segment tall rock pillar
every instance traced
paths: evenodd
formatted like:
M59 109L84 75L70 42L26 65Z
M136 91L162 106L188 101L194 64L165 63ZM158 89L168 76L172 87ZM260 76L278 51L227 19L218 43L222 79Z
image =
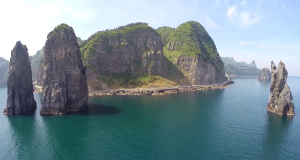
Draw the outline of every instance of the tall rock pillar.
M278 69L276 69L276 65L275 65L272 60L271 65L271 77L270 92L269 101L267 106L267 110L276 113L280 115L294 115L294 104L292 94L289 87L287 83L287 77L288 73L285 67L285 64L281 61L279 62Z
M61 24L48 34L44 52L44 77L43 84L42 107L39 114L64 114L68 112L77 111L84 109L88 106L87 99L88 101L88 90L85 72L85 68L82 63L80 51L77 42L77 38L73 30L73 28L65 24Z
M19 41L18 41L12 51L10 60L8 76L7 85L7 96L8 94L6 108L4 109L3 114L19 114L23 112L35 110L36 108L36 102L34 99L33 93L32 74L28 51L27 47L24 45Z

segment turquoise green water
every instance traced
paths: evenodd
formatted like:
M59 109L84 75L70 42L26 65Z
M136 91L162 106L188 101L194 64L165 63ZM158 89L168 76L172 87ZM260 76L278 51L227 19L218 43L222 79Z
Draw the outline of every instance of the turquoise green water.
M283 117L275 115L266 111L269 93L269 83L260 82L253 78L236 78L234 84L223 90L189 92L158 97L146 96L118 96L94 98L89 98L89 103L102 105L91 105L90 109L80 113L61 116L39 116L40 94L34 94L38 104L38 112L32 115L14 116L0 115L0 159L38 159L157 159L300 159L300 78L289 78L288 82L293 94L297 116L291 117ZM2 111L6 104L6 88L1 88L0 93L0 110Z

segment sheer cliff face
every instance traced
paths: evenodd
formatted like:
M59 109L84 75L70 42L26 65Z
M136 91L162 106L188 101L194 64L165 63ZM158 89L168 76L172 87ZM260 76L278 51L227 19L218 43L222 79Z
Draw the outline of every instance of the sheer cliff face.
M215 44L202 25L197 22L193 21L189 21L178 26L168 39L168 43L165 47L165 54L167 58L177 66L190 81L193 85L210 84L214 84L221 83L227 80L227 78L225 75L224 65L217 51Z
M225 73L224 69L222 69L218 71L215 66L211 63L206 62L200 57L191 57L181 55L177 57L176 64L180 69L187 77L190 80L191 84L197 85L212 84L218 84L223 83L223 82L228 80L226 76L225 77Z
M30 62L27 47L20 42L18 41L12 51L10 60L8 77L7 84L8 94L7 101L7 105L4 111L2 112L5 114L19 114L23 112L30 111L36 109L36 102L34 99L33 93L32 74Z
M276 113L280 115L294 115L294 104L292 94L289 87L287 83L287 77L288 73L285 67L285 64L281 61L280 60L278 67L278 69L276 69L276 65L272 62L271 63L271 77L270 92L269 101L267 106L267 110Z
M97 79L98 78L108 76L114 76L116 75L124 77L132 77L148 75L164 75L168 73L163 53L163 48L161 38L159 34L153 29L145 24L135 24L117 28L114 30L99 32L82 47L81 49L83 56L83 60L87 68L87 76L89 80Z
M77 39L74 32L72 28L65 24L60 24L62 25L57 26L53 31L49 33L45 46L44 54L44 68L43 95L41 100L42 106L40 113L43 114L63 114L67 112L76 111L82 110L87 107L88 91L85 73L85 68L82 63L80 51L77 43Z
M263 68L261 72L261 73L258 78L259 80L263 80L270 81L271 79L271 74L269 69L267 68Z

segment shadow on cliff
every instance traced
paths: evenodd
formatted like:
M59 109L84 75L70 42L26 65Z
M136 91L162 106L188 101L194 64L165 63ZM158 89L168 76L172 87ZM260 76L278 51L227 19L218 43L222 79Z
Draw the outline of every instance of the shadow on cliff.
M23 159L22 155L31 154L34 152L29 152L34 150L36 144L34 143L35 137L35 120L34 116L31 116L32 114L36 113L33 110L33 113L27 112L24 114L19 114L16 116L12 115L8 115L7 117L9 125L9 131L12 145L14 146L12 152L12 156L17 156L14 158L19 159ZM23 117L23 115L26 115L26 117ZM30 116L27 116L27 115L31 115Z
M187 79L186 79L184 75L178 68L175 64L171 62L168 58L164 57L165 62L166 62L169 73L168 75L164 76L161 77L174 81L179 84L183 84L181 83L183 82L188 84L189 83Z
M76 112L72 112L65 114L68 115L101 115L116 114L122 111L122 110L117 108L113 106L110 106L98 104L93 104L89 103L87 108L81 111Z

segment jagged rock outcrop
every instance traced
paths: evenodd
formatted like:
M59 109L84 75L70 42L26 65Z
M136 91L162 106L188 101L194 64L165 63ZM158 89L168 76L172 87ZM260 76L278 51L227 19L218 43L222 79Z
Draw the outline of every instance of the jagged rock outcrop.
M163 53L163 47L161 38L158 32L144 23L136 23L120 27L116 29L112 30L101 31L90 37L87 41L83 42L81 50L83 55L83 60L86 67L87 65L87 74L89 86L90 89L105 89L110 88L117 84L122 87L128 87L128 83L134 82L132 79L143 76L154 75L166 75L168 71Z
M12 51L10 60L8 76L7 85L7 103L6 107L3 112L3 114L19 114L23 112L30 111L36 109L36 102L34 99L33 93L32 74L30 61L27 47L24 45L19 41L18 41Z
M61 24L48 34L44 52L44 70L43 93L41 101L42 103L40 114L64 114L68 112L81 110L87 107L88 93L87 83L85 73L85 68L82 63L81 58L79 47L77 43L77 38L73 30L73 28L65 24Z
M254 60L248 65L253 68L257 68L255 61Z
M259 74L258 80L264 80L268 81L271 80L271 74L269 69L267 68L263 68L260 75Z
M294 104L292 94L289 87L287 83L287 77L288 73L285 67L285 64L281 61L279 62L278 69L276 69L276 65L275 65L272 60L271 65L271 77L270 92L269 101L267 106L267 110L276 113L280 115L294 115Z
M167 40L168 44L165 45L164 52L165 56L178 67L179 70L189 79L190 83L195 85L204 84L220 84L228 80L225 74L224 65L220 57L216 47L212 39L201 24L197 22L193 21L189 21L178 26L170 35Z

